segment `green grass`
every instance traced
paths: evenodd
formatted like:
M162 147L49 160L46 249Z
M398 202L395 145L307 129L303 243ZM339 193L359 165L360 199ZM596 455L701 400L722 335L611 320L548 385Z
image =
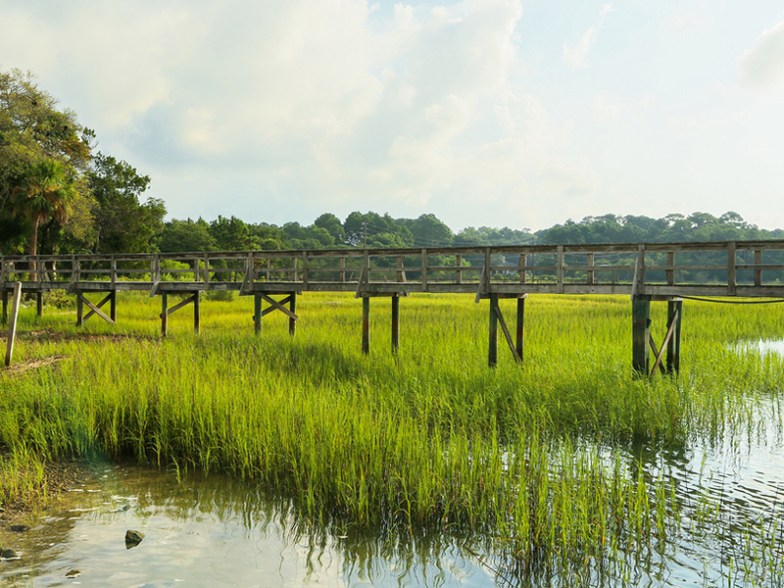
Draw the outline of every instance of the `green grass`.
M470 296L414 296L401 300L401 346L397 359L390 352L389 301L371 300L371 355L360 354L361 303L349 296L308 294L298 300L298 335L290 339L282 313L265 316L262 337L253 336L252 298L202 303L202 334L194 337L188 308L170 317L168 339L158 338L160 300L131 295L120 297L117 327L92 319L81 331L73 327L73 310L47 310L41 320L24 308L15 360L19 364L55 355L68 356L52 366L0 376L0 448L8 457L0 468L0 503L23 496L30 463L97 455L183 469L226 472L259 483L270 496L291 500L302 528L314 532L352 531L373 536L402 538L433 534L470 538L523 573L576 577L604 562L621 561L617 553L661 551L678 528L681 507L665 475L652 479L629 465L629 452L682 449L692 439L748 434L754 427L754 408L759 398L777 396L784 382L781 357L738 354L729 347L734 341L784 335L783 305L729 307L686 301L683 328L681 374L679 378L634 378L631 369L631 305L627 297L531 296L527 303L525 364L517 367L500 340L498 368L487 369L487 303L476 305ZM666 305L653 303L653 329L658 340L663 336ZM501 305L511 318L513 302Z

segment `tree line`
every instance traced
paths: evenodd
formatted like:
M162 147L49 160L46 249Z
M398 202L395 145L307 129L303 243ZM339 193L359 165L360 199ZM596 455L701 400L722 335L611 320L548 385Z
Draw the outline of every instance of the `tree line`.
M534 232L524 228L467 227L455 232L433 213L423 214L416 218L398 218L374 212L352 212L343 220L326 211L307 226L294 221L279 225L263 222L254 223L232 216L207 221L203 219L167 219L164 201L147 195L151 179L126 162L95 150L95 132L79 123L75 113L58 108L56 99L38 87L32 75L14 70L0 73L0 251L5 254L26 253L125 253L307 249L352 247L385 248L509 245L738 240L784 238L784 230L762 230L731 211L717 217L700 211L689 215L671 214L662 217L602 215L586 217L578 222L570 221Z

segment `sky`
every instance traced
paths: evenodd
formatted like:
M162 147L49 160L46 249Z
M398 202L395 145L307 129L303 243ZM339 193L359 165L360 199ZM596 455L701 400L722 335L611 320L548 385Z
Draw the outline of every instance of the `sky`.
M784 4L779 0L561 0L484 0L391 2L386 0L103 0L0 0L0 70L29 69L42 87L98 134L97 150L126 161L151 178L150 195L164 200L170 218L236 216L250 222L311 224L321 213L332 212L342 219L353 211L371 211L409 218L432 212L455 230L471 226L541 229L565 221L606 214L661 216L675 214L736 212L762 228L784 228Z

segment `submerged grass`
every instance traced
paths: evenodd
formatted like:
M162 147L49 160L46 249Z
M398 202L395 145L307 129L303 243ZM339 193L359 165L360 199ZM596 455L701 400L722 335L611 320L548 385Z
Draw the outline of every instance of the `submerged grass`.
M399 357L389 354L389 310L374 300L371 318L372 354L363 357L359 349L359 303L348 296L308 294L299 305L300 324L296 338L288 338L283 315L265 317L262 338L252 335L251 300L203 302L202 336L192 336L187 312L171 316L167 340L157 338L157 302L130 295L120 299L120 329L96 322L77 332L67 309L38 318L24 312L17 361L22 363L64 353L70 359L33 371L5 374L0 381L0 450L7 456L0 466L0 504L26 494L31 484L24 474L34 462L97 455L187 469L222 470L259 483L270 495L291 499L303 529L394 537L397 542L429 532L468 538L503 558L521 577L594 578L615 562L628 571L627 553L643 559L663 549L680 524L680 505L665 473L653 478L626 456L637 448L682 450L691 438L746 435L753 430L755 398L777 396L784 382L781 357L738 354L730 345L740 340L783 334L784 312L780 305L727 308L688 302L683 331L683 370L679 378L634 379L631 372L630 304L627 298L534 296L527 303L525 364L520 368L505 354L496 370L486 368L486 306L453 296L416 296L401 302L403 332ZM654 305L653 323L664 330L664 310Z

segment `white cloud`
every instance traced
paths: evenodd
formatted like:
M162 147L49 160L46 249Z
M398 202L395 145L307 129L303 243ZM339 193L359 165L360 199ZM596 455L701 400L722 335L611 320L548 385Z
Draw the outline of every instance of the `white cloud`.
M613 11L612 4L604 4L601 9L598 22L587 29L576 43L572 45L563 45L562 60L565 65L571 69L575 70L587 67L589 63L588 58L591 51L596 42L597 37L603 26L606 15Z
M757 38L754 46L740 58L740 76L741 82L751 87L771 89L784 89L784 20L764 32Z

